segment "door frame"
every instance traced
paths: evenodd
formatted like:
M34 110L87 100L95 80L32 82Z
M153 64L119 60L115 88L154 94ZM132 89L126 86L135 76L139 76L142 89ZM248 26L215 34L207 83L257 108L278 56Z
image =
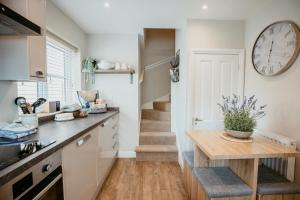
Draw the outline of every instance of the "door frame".
M195 68L193 65L193 59L194 55L200 54L219 55L237 55L239 58L239 75L241 78L239 81L239 89L238 95L244 96L245 84L245 49L217 49L199 48L195 48L193 49L192 49L189 55L189 60L188 69L189 69L187 85L187 130L192 130L193 128L193 115L192 117L193 112L194 98L193 94L194 88L194 72Z

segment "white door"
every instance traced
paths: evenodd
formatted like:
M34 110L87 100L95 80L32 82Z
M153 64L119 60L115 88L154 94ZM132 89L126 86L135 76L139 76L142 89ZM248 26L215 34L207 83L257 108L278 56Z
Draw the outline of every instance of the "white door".
M191 85L191 112L192 116L191 117L194 130L219 130L223 129L223 116L221 110L217 104L222 102L222 96L229 96L233 94L243 96L244 80L244 70L243 51L231 50L219 51L217 52L213 50L203 52L205 51L196 50L198 51L193 51L191 63L192 72L191 74L192 78Z

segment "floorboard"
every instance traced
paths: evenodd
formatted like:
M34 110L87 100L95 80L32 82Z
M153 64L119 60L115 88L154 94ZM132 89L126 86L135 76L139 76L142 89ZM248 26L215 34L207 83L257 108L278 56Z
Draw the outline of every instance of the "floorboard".
M187 200L187 198L183 183L182 172L177 162L152 162L148 161L138 162L134 159L118 159L116 162L109 176L103 186L98 196L97 200Z

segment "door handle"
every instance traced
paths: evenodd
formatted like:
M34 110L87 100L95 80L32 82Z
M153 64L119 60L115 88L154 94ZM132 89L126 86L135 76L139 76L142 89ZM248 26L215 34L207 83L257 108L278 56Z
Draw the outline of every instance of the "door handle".
M45 78L43 71L37 71L36 70L35 75L31 75L31 77L40 78Z
M194 122L200 122L204 121L204 120L197 117L195 119L194 117Z

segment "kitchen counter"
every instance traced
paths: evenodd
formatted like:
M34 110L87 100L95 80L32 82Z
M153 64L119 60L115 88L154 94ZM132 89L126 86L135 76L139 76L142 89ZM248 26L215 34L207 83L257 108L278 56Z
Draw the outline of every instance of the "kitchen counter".
M96 126L102 123L111 117L119 113L119 109L112 109L106 113L102 114L91 114L86 118L80 118L70 121L62 122L58 122L52 121L44 123L39 126L39 130L37 134L33 135L32 139L47 140L56 140L56 142L41 150L19 161L0 171L0 186L4 184L13 178L17 176L40 161L71 142L77 139Z

